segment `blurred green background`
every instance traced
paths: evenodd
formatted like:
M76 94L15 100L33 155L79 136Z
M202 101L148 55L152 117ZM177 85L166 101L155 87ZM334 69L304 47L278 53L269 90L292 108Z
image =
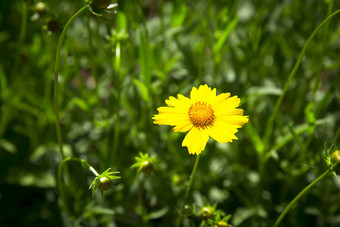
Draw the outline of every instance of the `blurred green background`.
M104 197L97 191L93 199L88 188L95 176L76 162L67 162L68 177L64 176L67 203L63 205L57 189L57 170L61 160L57 147L53 98L53 72L57 43L63 27L72 15L84 5L81 0L67 1L47 0L42 2L30 0L0 1L0 226L173 226L195 158L181 144L185 134L172 132L171 127L153 125L152 117L168 97L180 94L188 96L191 89L205 83L216 89L218 94L228 92L241 98L241 107L249 117L249 122L235 135L240 139L224 145L211 140L202 154L189 201L197 213L184 220L186 226L200 225L199 210L208 203L215 204L222 213L232 215L230 222L233 226L271 226L288 203L306 186L326 170L327 166L322 157L323 152L333 144L339 149L340 121L340 16L336 16L319 31L312 41L282 103L268 144L263 140L268 119L305 42L317 26L329 15L340 7L339 1L325 0L296 1L250 0L146 1L118 1L118 7L111 10L96 11L103 16L97 16L87 10L75 19L67 33L62 50L59 77L59 97L63 147L66 155L81 158L87 161L100 173L110 167L120 173L121 179L115 182L115 188L104 192ZM340 226L340 179L330 175L310 191L283 219L282 226ZM140 151L158 159L152 174L137 174L137 170L131 168Z

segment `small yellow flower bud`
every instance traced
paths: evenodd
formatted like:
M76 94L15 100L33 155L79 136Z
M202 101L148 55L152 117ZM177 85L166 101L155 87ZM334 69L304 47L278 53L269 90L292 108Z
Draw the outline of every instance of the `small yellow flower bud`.
M219 221L217 224L218 227L227 227L228 225L228 223L224 221Z
M142 172L147 174L151 173L154 169L154 164L151 162L147 160L145 160L141 165L141 170Z
M106 177L102 177L101 179L100 177L100 184L98 186L99 190L102 191L102 192L107 190L111 188L113 184L113 182L110 178Z
M206 220L208 220L212 215L212 213L211 208L207 207L203 207L200 211L200 215L201 219Z
M175 174L172 176L172 183L177 186L179 186L181 184L182 180L182 179L179 175Z
M335 161L335 162L340 163L340 150L337 150L333 152L333 157Z
M93 0L92 5L93 3L93 7L97 10L102 10L106 8L110 5L111 1L112 0Z

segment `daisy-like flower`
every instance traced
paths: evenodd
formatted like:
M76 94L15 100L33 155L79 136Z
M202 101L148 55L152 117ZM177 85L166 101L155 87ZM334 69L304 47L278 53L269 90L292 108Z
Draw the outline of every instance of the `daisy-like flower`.
M176 132L185 132L189 131L182 142L182 146L186 146L190 154L195 154L199 155L205 148L207 141L208 143L209 136L221 143L233 142L231 141L238 138L235 135L239 128L248 122L248 116L243 116L243 109L237 109L240 103L240 99L236 96L230 97L230 93L223 93L216 96L216 88L212 89L206 85L201 85L198 89L193 87L190 93L190 99L180 94L178 94L177 98L170 96L168 100L165 101L168 107L158 107L159 114L153 116L154 123L160 125L165 125L176 126L172 129Z

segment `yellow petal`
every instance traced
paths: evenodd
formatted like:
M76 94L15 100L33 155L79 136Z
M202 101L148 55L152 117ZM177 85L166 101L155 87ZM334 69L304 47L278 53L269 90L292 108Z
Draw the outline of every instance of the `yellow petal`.
M168 125L175 126L179 124L188 120L188 116L187 114L183 114L165 113L161 113L157 115L154 115L153 120L154 118L154 124L164 125Z
M214 112L217 119L218 118L228 116L242 116L244 111L242 110L244 109L228 109L226 110L220 111L216 111Z
M232 96L234 97L228 98L219 104L213 106L213 108L215 115L229 115L238 107L240 103L240 99L236 96Z
M235 125L231 125L224 122L218 121L216 121L213 127L209 129L209 134L212 138L221 143L233 142L232 141L233 139L237 140L237 138L234 134L237 132L237 128Z
M216 117L216 120L225 122L226 123L233 125L238 125L240 127L246 123L247 123L249 119L248 120L248 116L240 116L236 115L233 115L229 116L220 116Z
M190 93L190 98L193 102L196 98L198 93L198 91L196 87L193 87Z
M188 109L191 103L191 100L188 98L180 94L178 94L178 99L174 98L176 97L170 96L168 100L165 101L168 106L170 106L182 108L186 108L187 107Z
M194 127L187 133L182 143L182 146L187 146L190 154L195 154L199 155L205 148L207 142L209 138L208 130L201 130Z
M192 103L199 102L197 101L205 102L210 104L212 100L216 98L216 89L214 88L213 90L205 84L206 85L201 85L197 90L194 86L191 92L190 98L191 96Z
M192 123L188 120L187 121L181 122L182 123L175 125L177 126L173 128L173 131L178 132L187 132L189 130L193 127Z
M188 109L181 108L167 107L160 107L156 110L158 110L160 115L162 113L167 113L182 114L188 114Z
M186 101L183 101L185 97L180 97L179 95L180 99L177 99L173 97L170 97L168 101L171 106L167 107L160 107L158 108L159 114L153 116L154 121L153 123L161 125L169 125L174 126L179 125L185 122L189 121L188 115L189 103L188 105Z
M180 94L177 95L178 99L178 100L182 101L186 103L191 103L191 100L188 98Z
M211 102L211 105L217 105L221 103L230 97L230 93L222 93L220 94L214 98Z

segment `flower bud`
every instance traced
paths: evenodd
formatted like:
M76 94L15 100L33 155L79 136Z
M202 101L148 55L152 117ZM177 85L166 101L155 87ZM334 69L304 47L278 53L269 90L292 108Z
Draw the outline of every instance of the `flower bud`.
M37 13L41 14L46 12L46 7L45 3L41 2L38 2L34 7L34 8Z
M228 223L224 221L220 221L217 223L217 227L227 227L228 225Z
M92 3L92 7L94 7L94 9L98 10L102 10L106 8L110 5L111 1L112 0L93 0Z
M339 165L340 161L340 150L337 150L333 152L333 157L334 161L338 163Z
M141 170L142 172L147 174L151 173L154 169L154 165L151 161L145 160L141 165Z
M111 188L113 184L113 182L110 178L103 176L105 177L100 178L100 182L98 186L99 190L102 191L102 192L107 190Z
M203 207L200 211L200 215L201 219L206 220L207 220L212 216L212 212L211 208L207 207Z

